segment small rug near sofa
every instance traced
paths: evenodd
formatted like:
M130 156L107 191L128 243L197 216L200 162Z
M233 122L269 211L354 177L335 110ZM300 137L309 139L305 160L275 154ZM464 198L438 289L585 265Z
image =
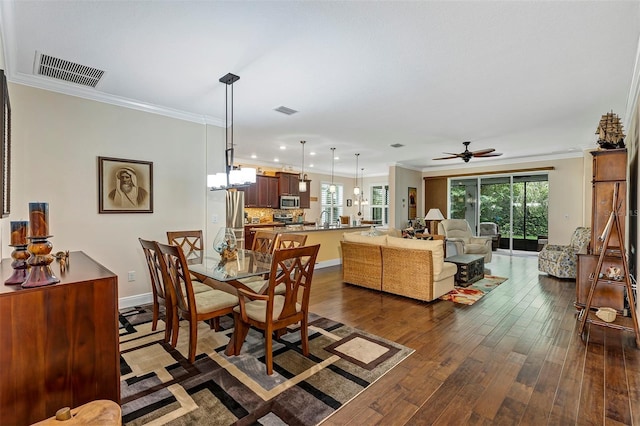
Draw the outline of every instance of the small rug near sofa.
M274 374L268 377L264 363L264 341L260 332L252 329L239 356L226 357L224 350L233 329L232 317L224 317L220 319L221 332L215 332L202 322L198 329L198 351L193 366L187 362L188 325L183 321L180 328L177 349L172 348L162 341L164 334L164 322L159 322L157 331L151 332L151 313L148 306L122 311L120 317L121 384L121 402L124 425L227 425L264 424L274 425L293 424L316 425L347 403L412 353L412 349L311 313L309 334L310 356L305 358L301 353L299 330L292 330L280 339L274 340Z
M465 305L472 305L482 298L485 295L507 280L508 278L501 277L490 275L485 275L484 278L467 287L463 287L455 286L454 290L440 297L441 300L446 300Z

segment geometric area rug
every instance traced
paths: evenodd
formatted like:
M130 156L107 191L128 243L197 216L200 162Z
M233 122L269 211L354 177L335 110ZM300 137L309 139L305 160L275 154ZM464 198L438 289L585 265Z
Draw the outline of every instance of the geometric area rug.
M467 287L461 287L455 286L453 290L439 298L442 300L446 300L465 305L472 305L482 298L485 295L507 280L508 278L501 277L490 275L484 275L484 278Z
M151 331L151 312L150 305L120 311L121 405L124 425L314 425L319 424L350 401L412 353L413 349L310 313L309 340L310 352L308 358L302 354L299 329L292 327L279 339L273 339L273 376L267 376L264 361L264 341L260 332L251 329L239 355L227 357L224 351L233 329L233 319L229 316L220 318L220 331L216 332L203 322L198 325L198 342L195 364L188 363L188 323L181 321L176 349L163 342L165 322L159 321L156 331Z

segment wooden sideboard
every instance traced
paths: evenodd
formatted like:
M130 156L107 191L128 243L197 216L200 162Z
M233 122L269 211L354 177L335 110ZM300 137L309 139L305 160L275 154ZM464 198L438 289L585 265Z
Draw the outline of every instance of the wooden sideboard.
M67 272L61 273L59 263L55 260L51 265L52 272L60 279L60 283L43 287L23 289L18 285L7 286L3 282L12 274L11 259L3 259L0 265L0 365L0 425L28 425L55 415L57 410L64 407L77 407L92 400L107 399L120 403L120 381L117 276L82 252L71 252Z

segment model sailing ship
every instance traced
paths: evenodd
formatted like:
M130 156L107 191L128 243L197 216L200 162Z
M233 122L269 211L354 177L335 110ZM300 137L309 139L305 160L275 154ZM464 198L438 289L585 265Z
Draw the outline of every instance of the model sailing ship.
M624 140L625 135L623 131L623 126L619 117L612 111L603 115L602 116L595 134L599 135L597 142L601 148L608 149L623 148L625 147Z

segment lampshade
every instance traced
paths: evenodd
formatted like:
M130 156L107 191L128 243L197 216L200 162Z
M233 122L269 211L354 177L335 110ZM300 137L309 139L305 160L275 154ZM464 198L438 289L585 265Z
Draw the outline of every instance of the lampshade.
M425 220L444 220L445 218L441 212L438 208L431 208L425 217Z

